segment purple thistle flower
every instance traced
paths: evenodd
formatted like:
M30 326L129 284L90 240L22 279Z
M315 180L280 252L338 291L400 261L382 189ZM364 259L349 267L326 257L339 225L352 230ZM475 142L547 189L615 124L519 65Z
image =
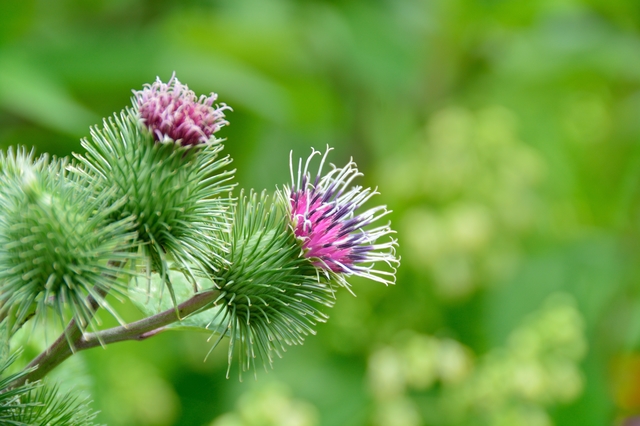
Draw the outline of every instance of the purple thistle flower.
M224 110L232 109L224 104L213 106L218 94L212 93L208 97L203 95L199 98L185 85L179 82L174 73L168 83L163 83L158 77L153 84L145 84L144 89L140 91L134 91L134 105L147 128L151 131L157 141L162 142L175 142L185 146L190 146L208 143L215 132L228 123L224 118Z
M291 166L292 188L286 190L289 194L288 204L290 217L295 235L302 243L303 253L315 266L336 277L343 286L349 287L343 276L358 275L386 284L394 283L396 267L399 261L395 254L396 239L390 238L387 242L377 243L378 239L393 233L389 223L375 227L369 226L391 212L384 206L377 206L358 214L356 211L373 196L377 194L376 190L354 186L349 187L355 178L361 175L352 159L344 168L338 168L331 164L332 169L322 177L322 170L327 156L332 148L328 148L321 160L317 175L312 182L309 170L309 166L313 158L322 152L314 150L302 168L302 159L299 160L297 179L294 178L293 162L290 158ZM378 262L384 262L389 266L389 270L373 269Z

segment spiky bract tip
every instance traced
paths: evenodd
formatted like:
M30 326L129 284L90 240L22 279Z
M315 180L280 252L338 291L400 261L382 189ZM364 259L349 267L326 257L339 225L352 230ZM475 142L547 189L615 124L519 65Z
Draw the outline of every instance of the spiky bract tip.
M397 241L390 236L394 233L389 224L374 225L390 212L385 206L375 206L359 213L359 209L377 193L375 189L352 185L353 180L362 175L353 161L349 161L346 166L339 168L332 164L330 170L323 176L323 169L327 156L331 150L328 146L324 155L314 149L306 162L299 158L296 175L291 157L290 162L292 185L279 192L281 200L287 207L291 228L301 245L305 256L320 270L337 280L342 286L349 287L345 277L356 275L386 284L394 284L396 268L399 262L395 252ZM316 155L320 156L320 162L316 176L311 176L310 165Z
M12 383L28 374L33 369L26 369L18 373L7 374L8 369L17 358L17 354L10 356L2 354L0 358L0 424L15 426L41 425L78 426L93 426L97 413L90 409L86 400L70 394L64 394L55 386L49 386L39 382L28 382L20 386L12 387Z
M238 356L242 372L255 366L256 359L260 358L265 366L272 364L274 354L280 357L286 345L301 344L307 335L315 333L313 327L317 322L324 322L328 317L321 311L321 307L332 307L334 299L334 291L329 281L318 275L316 270L306 258L300 256L300 249L294 237L288 228L288 222L283 211L273 204L263 192L260 196L252 192L248 197L241 196L234 215L235 219L230 237L229 263L212 277L222 293L217 301L223 308L215 311L218 317L211 320L220 325L214 330L220 333L220 339L227 331L230 336L229 353L229 365L232 360L234 349L238 345Z
M109 191L97 195L86 188L86 183L66 172L66 160L49 159L45 156L36 159L22 147L13 152L10 148L6 154L0 152L0 265L0 314L14 318L17 326L32 314L44 315L47 307L52 307L64 321L69 313L83 329L90 323L93 312L86 299L89 295L101 306L113 312L103 297L106 292L121 288L117 277L122 267L133 256L129 251L135 236L130 219L108 221L109 217L118 206L109 199Z

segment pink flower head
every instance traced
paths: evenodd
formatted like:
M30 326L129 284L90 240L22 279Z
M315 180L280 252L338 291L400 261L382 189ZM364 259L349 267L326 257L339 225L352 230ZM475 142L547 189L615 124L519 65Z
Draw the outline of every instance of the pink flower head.
M174 142L186 146L190 146L208 143L215 132L228 123L224 118L224 110L231 108L223 104L213 107L218 95L211 93L208 97L203 95L199 98L185 85L179 82L174 73L168 83L163 83L158 77L153 84L145 84L143 91L134 91L134 105L147 128L152 132L156 140L160 142Z
M308 169L313 158L321 152L314 150L303 167L301 158L299 162L297 179L294 179L293 164L291 160L292 187L289 191L290 218L295 235L302 243L304 256L310 259L315 266L337 277L342 284L347 285L341 275L357 275L369 278L386 284L393 283L395 278L395 267L398 263L395 253L396 240L390 238L387 242L377 243L380 238L393 233L389 223L375 227L369 226L391 212L384 206L373 207L361 213L357 213L358 209L373 196L378 193L374 190L357 186L350 186L352 181L361 174L352 160L343 168L338 168L331 164L332 169L322 177L322 170L327 156L331 149L327 148L326 153L322 157L316 177L312 180ZM386 262L390 270L373 269L377 262Z

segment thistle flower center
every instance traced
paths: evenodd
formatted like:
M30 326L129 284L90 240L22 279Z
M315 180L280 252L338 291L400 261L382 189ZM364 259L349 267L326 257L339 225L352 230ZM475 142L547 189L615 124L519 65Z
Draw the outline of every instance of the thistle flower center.
M207 96L203 95L198 98L193 91L189 90L188 86L180 83L174 74L166 85L158 79L152 84L147 84L142 91L134 91L134 105L147 128L152 132L156 141L163 142L172 141L185 146L190 146L208 143L216 132L222 127L228 123L224 118L224 110L231 108L224 104L214 106L217 96L214 92Z
M393 233L388 224L370 227L389 212L385 206L376 206L362 212L356 213L377 191L359 186L351 186L352 181L361 174L352 160L343 169L331 165L331 170L323 175L322 170L329 150L322 156L316 177L313 181L308 169L313 157L322 153L314 150L304 165L300 158L296 180L292 159L291 164L292 186L288 191L288 198L291 226L296 237L300 240L304 255L316 267L332 273L344 286L348 285L340 275L358 275L387 284L394 282L395 276L395 265L399 264L395 254L396 241L392 238L380 243L380 239ZM380 261L389 266L387 270L374 268Z
M358 245L363 242L363 236L349 234L361 225L359 220L344 220L346 215L353 212L353 206L344 206L340 207L335 203L322 201L320 195L314 191L305 191L301 190L291 194L292 219L294 224L294 234L301 239L306 258L318 259L311 262L316 266L327 268L334 272L348 272L355 263L365 260L366 254L372 247Z

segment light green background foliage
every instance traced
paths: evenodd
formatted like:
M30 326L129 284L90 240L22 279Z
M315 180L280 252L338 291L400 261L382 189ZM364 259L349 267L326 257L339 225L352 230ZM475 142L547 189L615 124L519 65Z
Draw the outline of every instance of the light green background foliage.
M403 260L395 288L353 279L357 299L342 290L330 319L301 347L293 347L271 372L241 382L225 379L226 350L220 347L203 363L210 344L205 333L171 331L144 342L123 343L77 355L52 376L89 391L102 421L112 425L309 425L608 425L640 410L640 305L638 260L640 161L640 3L629 0L538 0L522 2L495 0L376 0L372 1L216 0L161 1L139 0L4 0L0 5L0 148L21 144L58 155L82 151L79 142L100 119L128 105L131 92L159 76L166 81L173 72L199 94L214 91L235 110L227 115L231 125L220 132L234 161L240 186L272 190L288 180L288 152L305 157L312 147L336 146L332 161L341 165L352 155L366 175L359 183L379 187L377 201L390 206ZM140 316L134 305L114 303L130 321ZM33 356L44 343L32 335L23 358Z

